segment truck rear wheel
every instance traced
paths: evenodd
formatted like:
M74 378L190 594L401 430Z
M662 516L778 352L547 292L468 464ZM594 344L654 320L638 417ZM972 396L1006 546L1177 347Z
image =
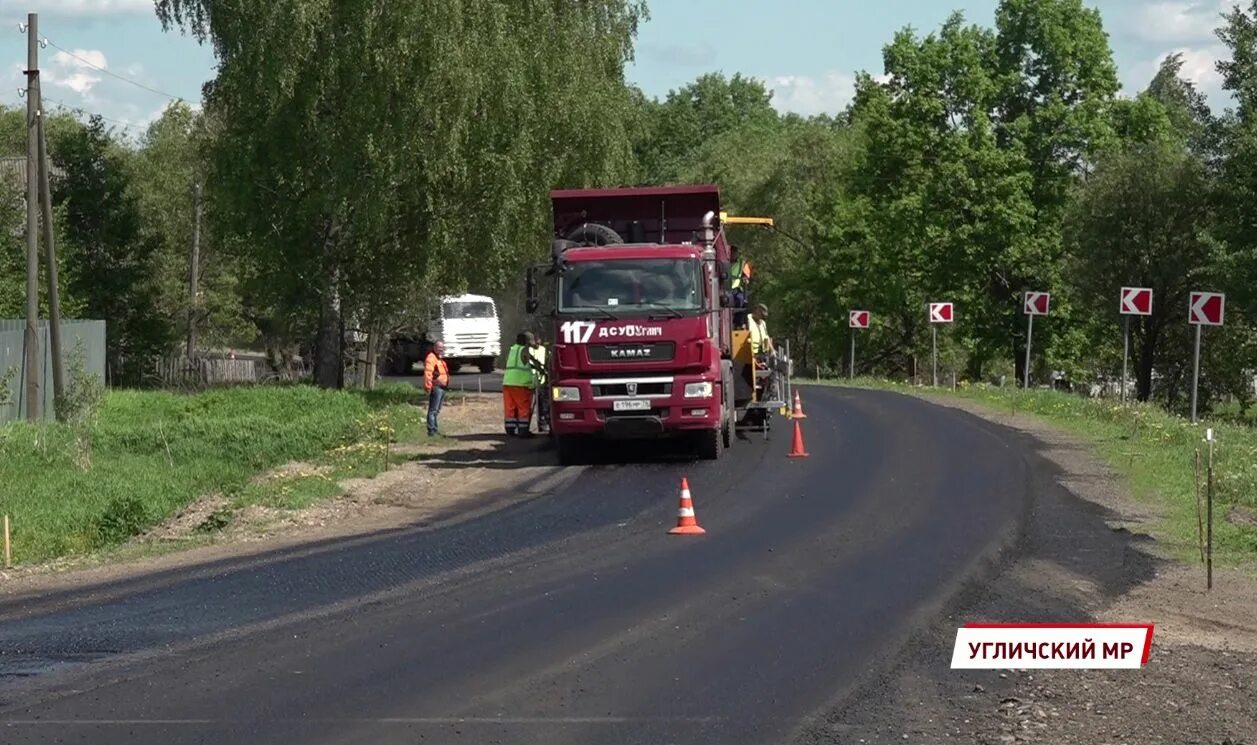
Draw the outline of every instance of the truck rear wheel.
M701 460L718 460L723 453L725 440L724 435L723 428L702 431L698 436L698 454Z
M480 360L479 365L479 371L483 374L490 374L494 372L495 364L495 359L491 357L487 357Z

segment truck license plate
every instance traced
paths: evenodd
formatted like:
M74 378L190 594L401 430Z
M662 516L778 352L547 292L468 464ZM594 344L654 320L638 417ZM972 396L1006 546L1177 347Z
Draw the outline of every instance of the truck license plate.
M613 402L613 411L645 411L651 408L650 400L617 400Z

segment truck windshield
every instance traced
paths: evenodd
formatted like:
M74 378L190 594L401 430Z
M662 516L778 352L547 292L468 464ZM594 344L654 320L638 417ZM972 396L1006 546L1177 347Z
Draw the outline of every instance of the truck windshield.
M443 303L443 319L468 318L466 319L493 318L495 314L493 304L485 301L471 301L465 302L453 301Z
M574 262L560 280L560 312L574 312L594 308L616 312L654 309L695 310L701 308L702 290L702 275L700 263L695 259L648 259Z

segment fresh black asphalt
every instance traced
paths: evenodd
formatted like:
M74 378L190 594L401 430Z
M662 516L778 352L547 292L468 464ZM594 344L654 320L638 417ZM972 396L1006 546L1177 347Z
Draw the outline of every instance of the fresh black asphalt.
M1012 537L1032 494L1024 448L975 418L896 394L804 387L807 459L788 459L789 428L779 425L768 442L753 435L716 463L659 462L586 468L553 493L469 522L433 531L411 527L258 560L238 561L70 595L0 603L0 743L536 743L787 743L918 626L976 562ZM688 478L704 537L671 537L681 476Z

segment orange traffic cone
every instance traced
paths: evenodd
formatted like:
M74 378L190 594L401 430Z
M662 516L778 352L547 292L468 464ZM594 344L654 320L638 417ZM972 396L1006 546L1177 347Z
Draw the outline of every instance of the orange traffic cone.
M704 534L705 530L697 524L687 478L683 477L681 487L681 493L678 514L677 525L668 532L675 535L695 535Z
M807 418L807 415L803 412L799 393L795 390L793 406L792 418L797 419Z
M788 456L789 458L808 457L808 454L805 449L800 422L796 419L795 421L792 448Z

